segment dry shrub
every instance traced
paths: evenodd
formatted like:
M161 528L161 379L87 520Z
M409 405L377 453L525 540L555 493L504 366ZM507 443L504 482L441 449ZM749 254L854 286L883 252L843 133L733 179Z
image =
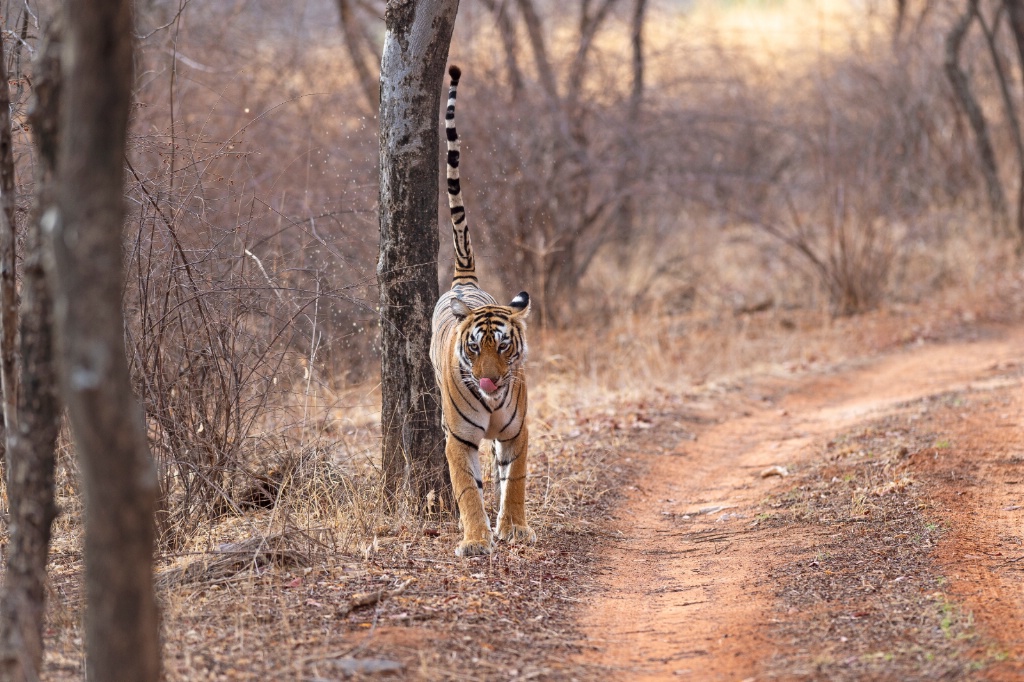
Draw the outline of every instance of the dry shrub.
M810 46L798 39L769 44L737 36L736 18L758 12L747 7L718 13L657 8L647 22L646 89L640 113L629 111L630 70L622 58L628 51L628 16L607 17L581 68L577 62L582 30L549 5L542 21L553 48L549 57L559 90L554 98L538 74L523 68L519 90L500 54L492 17L475 13L480 38L457 45L458 58L473 64L460 95L468 201L483 260L501 262L500 284L510 292L526 286L534 292L543 321L570 321L594 314L584 302L594 293L581 286L590 267L602 258L623 265L653 251L665 276L679 277L684 255L656 247L681 230L693 241L705 240L696 233L753 224L777 238L790 252L783 256L788 278L796 267L817 281L835 315L855 313L878 305L889 293L889 279L910 220L956 198L964 191L963 146L945 136L954 113L947 104L935 41L892 49L884 20L840 12L814 27L827 45ZM803 3L793 1L770 15L805 24ZM521 17L513 12L521 54L531 54ZM621 208L630 202L630 219L623 222Z
M127 333L135 385L144 404L161 476L160 537L165 548L181 548L212 520L258 508L293 510L290 497L317 492L314 499L337 501L343 497L346 461L328 435L338 381L359 381L375 372L375 311L367 302L373 287L367 268L375 256L376 237L372 230L376 151L371 121L339 104L350 83L344 75L314 82L307 74L327 73L325 51L301 51L301 38L324 38L326 6L301 17L268 3L242 8L206 2L175 13L159 3L141 21L156 28L140 45L141 78L133 129L128 198L135 210L128 230Z
M615 246L628 254L599 252L592 266L610 271L618 267L621 283L639 277L662 277L686 283L677 293L687 298L676 309L689 310L694 296L721 299L726 311L757 305L826 307L834 316L858 313L909 296L918 297L929 284L963 284L975 271L950 272L950 252L968 242L989 251L982 238L993 234L974 160L973 144L963 129L942 68L942 43L950 16L937 10L916 26L912 36L893 42L890 14L865 15L848 10L810 21L802 3L793 1L761 13L750 8L709 12L701 5L691 13L661 12L653 23L648 70L654 75L635 134L642 172L630 189L640 206L630 239ZM622 311L640 303L634 296L615 296L592 288L595 278L585 277L579 286L578 319L594 318L594 307ZM777 242L776 247L749 236L749 226L763 231ZM757 243L761 257L744 258L743 246ZM991 99L998 97L995 82L981 79ZM694 38L668 45L669 38L681 32ZM745 284L729 271L748 267ZM997 238L997 249L1010 249L1004 235ZM659 287L647 284L644 295L656 296ZM774 35L763 26L787 24ZM1005 124L996 137L1009 141ZM744 16L751 26L736 24Z

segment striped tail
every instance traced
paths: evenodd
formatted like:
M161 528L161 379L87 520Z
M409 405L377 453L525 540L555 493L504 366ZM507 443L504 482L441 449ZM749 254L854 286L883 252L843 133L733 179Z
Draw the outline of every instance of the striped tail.
M460 154L460 140L455 125L455 105L457 88L461 74L459 67L452 65L449 69L451 81L445 118L447 145L447 182L449 203L451 215L455 252L455 267L452 286L477 282L474 253L469 233L461 191L459 170Z

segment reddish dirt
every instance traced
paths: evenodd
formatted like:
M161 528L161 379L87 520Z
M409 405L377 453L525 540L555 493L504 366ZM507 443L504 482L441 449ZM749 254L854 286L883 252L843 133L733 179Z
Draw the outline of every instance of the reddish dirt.
M775 500L804 495L812 488L803 477L836 439L866 425L897 419L911 447L902 446L896 464L885 461L895 483L875 490L876 498L907 485L907 506L924 515L927 528L942 527L936 545L926 540L910 549L943 596L944 612L961 614L954 634L949 614L936 622L953 646L946 669L957 679L1020 679L1024 657L1024 528L1024 404L1020 392L1024 331L994 331L982 339L915 347L820 375L767 377L689 408L637 454L642 472L610 520L615 537L600 563L604 574L582 614L580 665L598 666L619 679L678 679L725 680L840 677L844 659L853 680L875 659L847 637L828 632L799 634L801 619L810 615L780 598L779 577L797 570L818 570L814 555L845 520L840 519L834 528L763 523ZM920 679L924 668L887 667L882 653L871 679ZM854 611L847 617L867 632L893 614ZM868 573L849 562L829 570L863 581ZM771 466L786 467L792 476L761 476ZM932 652L915 653L921 666L934 664ZM898 583L904 576L881 575L880 580ZM932 600L931 586L914 589ZM928 611L932 602L924 600L915 608ZM957 396L943 403L936 396Z

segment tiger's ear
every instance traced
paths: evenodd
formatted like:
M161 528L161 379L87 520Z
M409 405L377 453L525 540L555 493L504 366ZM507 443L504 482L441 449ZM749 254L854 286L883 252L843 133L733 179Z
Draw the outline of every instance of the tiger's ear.
M509 305L512 308L516 310L515 316L521 318L525 318L528 316L530 309L530 297L528 293L524 291L519 293L516 297L513 298Z
M453 297L450 303L451 311L458 320L462 320L469 316L472 312L471 308L463 301L457 297Z

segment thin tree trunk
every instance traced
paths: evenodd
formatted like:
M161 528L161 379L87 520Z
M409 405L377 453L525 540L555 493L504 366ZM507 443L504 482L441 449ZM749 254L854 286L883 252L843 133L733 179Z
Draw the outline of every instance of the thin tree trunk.
M995 154L988 132L987 123L979 104L972 95L967 75L959 65L959 52L965 36L977 13L978 0L969 0L968 9L946 36L945 47L945 69L955 95L966 115L974 133L983 175L986 183L990 208L997 221L1004 225L1007 217L1007 209L1005 197L998 175Z
M644 90L644 65L643 30L647 6L647 0L635 0L634 9L631 25L632 81L629 103L629 114L631 118L639 115L642 103Z
M610 11L617 0L603 0L592 15L589 10L589 3L585 0L581 5L579 45L570 66L567 79L566 98L569 115L575 118L576 110L585 79L587 60L595 38L601 25L609 15Z
M506 65L509 79L510 95L513 99L518 98L524 89L524 83L518 60L519 47L514 23L510 15L508 5L511 0L483 0L483 3L494 16L505 53Z
M123 316L121 306L124 161L133 72L131 0L68 0L64 5L66 40L63 69L64 97L58 165L57 193L59 209L43 217L54 261L53 285L61 386L80 463L85 502L86 609L85 628L88 679L94 680L158 680L160 670L158 619L152 576L157 475L148 449L142 412L132 392L125 351Z
M631 24L632 72L632 86L627 104L626 117L622 139L623 149L623 163L621 164L616 185L622 195L616 208L614 223L616 241L623 245L627 244L632 237L636 211L631 185L637 182L639 167L637 156L638 148L636 130L640 124L644 87L643 29L647 4L647 0L635 0ZM620 263L624 263L633 249L622 248L618 251Z
M547 54L540 17L537 12L532 0L517 0L525 24L535 63L542 87L550 100L555 104L560 100L553 68Z
M437 500L449 498L438 392L429 359L432 311L439 294L437 264L439 241L438 220L439 116L444 70L459 0L438 0L418 3L389 1L385 15L386 31L381 70L380 141L380 251L377 272L380 295L382 375L382 472L385 492L393 503L405 487L421 505L432 490Z
M12 485L9 489L11 541L8 548L5 590L0 606L0 679L18 682L40 679L42 659L46 569L52 522L56 515L54 496L55 447L60 421L52 338L52 303L44 272L40 218L53 204L52 180L55 171L60 84L60 35L51 29L41 47L35 69L34 102L29 116L38 154L36 179L37 193L33 216L26 229L21 310L22 389L19 396L17 431L10 432L8 452Z
M337 0L341 27L347 50L355 70L360 87L363 91L371 110L377 110L379 106L379 78L375 77L367 63L366 56L361 47L362 41L356 23L351 0Z
M1017 219L1018 239L1024 245L1024 143L1022 143L1019 120L1012 99L1009 94L1004 74L1000 70L999 75L1008 117L1011 121L1018 153L1018 169L1019 177L1017 211ZM1008 9L1009 24L1018 53L1019 63L1019 68L1024 70L1024 0L1004 0L1004 6ZM997 54L993 49L993 59L997 60ZM1021 72L1022 81L1024 81L1024 72Z
M0 35L0 384L3 394L3 417L4 433L10 435L16 427L18 384L15 363L15 346L18 322L15 259L16 231L16 207L15 180L10 110L10 91L6 63L6 50ZM5 442L4 451L9 447Z
M907 4L906 0L895 0L896 10L896 14L894 19L893 32L893 43L897 43L902 33L906 15Z

